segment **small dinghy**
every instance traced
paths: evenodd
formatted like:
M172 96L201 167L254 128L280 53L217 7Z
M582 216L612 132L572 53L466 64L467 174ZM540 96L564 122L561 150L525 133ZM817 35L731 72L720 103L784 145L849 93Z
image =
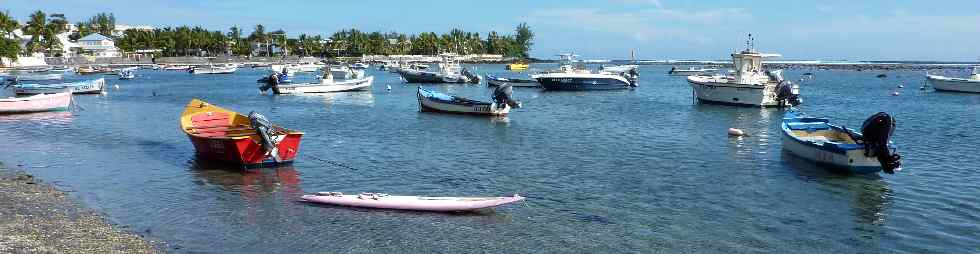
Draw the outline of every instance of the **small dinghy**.
M521 201L526 198L516 194L511 197L434 197L412 196L393 196L382 193L362 193L358 195L345 195L339 192L319 192L313 195L303 195L300 199L309 202L345 206L384 209L427 211L442 212L469 211L490 208Z
M253 165L266 165L292 162L297 155L303 132L287 129L274 124L263 116L255 112L245 115L207 103L194 98L186 107L180 118L180 124L181 128L191 141L198 155L209 159L248 166Z
M64 110L68 109L72 98L70 92L59 92L61 93L41 94L26 97L6 98L0 98L0 114L5 114L26 113Z
M525 79L507 78L497 77L493 75L486 75L486 78L488 86L498 86L509 85L513 87L540 87L540 84L536 80L530 79Z
M290 94L313 93L351 92L356 91L363 91L370 90L373 82L373 76L363 78L338 81L334 80L330 72L325 72L325 77L318 83L304 83L284 85L273 82L269 82L259 88L263 92L271 88L275 94Z
M788 111L784 116L782 124L783 136L783 148L791 153L808 160L831 167L843 169L856 174L868 174L883 171L890 174L901 169L900 156L889 146L891 137L895 127L894 118L883 112L877 113L866 120L862 126L861 133L857 133L850 129L831 124L828 119L809 117L795 111Z
M478 101L456 96L453 96L438 92L424 89L420 86L417 93L419 103L420 111L425 112L436 112L477 115L502 116L507 115L512 108L520 108L520 103L512 98L512 87L508 85L495 88L493 98L495 102L488 102Z

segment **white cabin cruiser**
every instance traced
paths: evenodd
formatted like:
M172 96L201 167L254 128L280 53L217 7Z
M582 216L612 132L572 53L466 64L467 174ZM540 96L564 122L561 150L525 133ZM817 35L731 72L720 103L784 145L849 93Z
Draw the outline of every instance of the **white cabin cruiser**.
M634 65L622 65L608 68L595 72L588 70L582 62L579 62L574 59L578 55L570 54L561 54L560 57L562 63L558 70L545 72L544 73L530 76L539 82L544 89L551 90L573 90L577 91L586 90L611 90L626 89L638 86L638 79L639 75L637 71L638 66Z
M980 70L979 72L980 66L973 66L972 68L971 75L967 78L957 78L935 75L931 75L927 74L927 79L930 85L932 85L935 90L940 91L965 92L974 93L980 93Z
M688 82L693 88L696 99L701 102L709 103L744 106L781 107L800 104L799 87L788 80L784 80L780 70L767 71L763 69L762 59L780 57L780 54L771 54L759 53L752 48L752 43L748 42L748 49L732 54L735 73L728 75L704 75L687 77Z

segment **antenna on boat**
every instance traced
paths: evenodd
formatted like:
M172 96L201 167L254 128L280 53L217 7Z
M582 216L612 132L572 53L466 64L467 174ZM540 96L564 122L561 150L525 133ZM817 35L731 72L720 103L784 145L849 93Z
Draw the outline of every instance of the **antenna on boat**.
M752 50L754 49L754 40L751 33L748 34L748 38L746 41L747 50L751 51Z

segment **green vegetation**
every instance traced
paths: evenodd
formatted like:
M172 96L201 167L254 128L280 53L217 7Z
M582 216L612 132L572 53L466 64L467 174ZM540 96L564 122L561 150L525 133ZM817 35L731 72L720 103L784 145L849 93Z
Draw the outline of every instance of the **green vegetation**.
M13 32L19 27L18 22L11 17L7 11L0 12L0 57L16 60L20 51L20 46L18 40L14 38Z
M228 32L212 31L198 27L157 28L151 31L130 29L126 31L122 37L117 39L116 45L125 51L160 49L165 56L212 55L224 54L270 56L281 55L283 44L290 55L330 57L344 57L368 55L393 55L406 54L433 55L443 53L472 54L498 54L510 57L526 58L531 47L534 34L526 24L522 23L517 27L515 35L499 35L496 31L489 32L485 40L477 33L466 32L459 29L452 29L447 33L440 35L433 32L424 32L417 35L408 35L395 32L384 33L378 32L367 33L354 29L341 30L326 38L316 35L301 34L295 38L288 38L283 30L268 32L262 24L256 25L252 33L246 37L242 37L241 29L236 26L230 28Z
M241 29L235 25L227 32L213 31L196 26L192 27L184 26L159 28L151 30L141 29L128 29L120 36L113 36L116 21L113 13L98 13L85 21L76 23L77 30L68 36L70 40L77 40L94 32L113 38L117 47L126 52L150 52L159 51L161 56L209 56L230 54L235 55L279 56L287 53L291 55L328 57L357 57L365 55L402 55L406 54L431 55L445 53L468 54L497 54L509 57L527 58L534 35L525 22L517 26L513 35L502 35L494 31L489 32L484 40L479 33L454 29L442 34L427 32L411 35L394 32L383 33L379 31L368 33L353 29L341 30L326 38L316 35L301 34L295 38L289 38L283 30L267 32L263 24L256 25L251 34L243 37ZM20 53L49 52L60 53L63 46L56 35L66 32L69 23L63 14L48 15L39 10L30 15L29 19L22 27L6 12L0 13L0 56L14 58ZM12 32L20 28L30 39L23 50Z

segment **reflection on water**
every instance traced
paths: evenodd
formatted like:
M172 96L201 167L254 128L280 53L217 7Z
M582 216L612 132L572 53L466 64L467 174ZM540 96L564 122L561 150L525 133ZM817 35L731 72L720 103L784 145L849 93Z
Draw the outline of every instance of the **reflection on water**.
M302 212L295 203L304 193L300 186L299 174L292 164L271 167L243 169L241 166L210 162L202 159L194 159L190 167L194 174L205 182L217 186L226 192L237 192L242 199L245 210L245 220L250 224L257 224L260 217L289 216L297 216Z
M0 123L27 121L33 121L45 125L62 125L71 123L73 116L72 112L66 111L54 111L52 112L43 112L20 114L0 114Z
M841 192L841 196L852 196L852 208L855 215L855 222L861 224L879 226L884 224L885 218L885 210L889 205L893 194L887 183L878 175L853 175L848 172L820 166L783 150L782 155L783 162L800 177L808 181L817 182L832 188L836 191Z

